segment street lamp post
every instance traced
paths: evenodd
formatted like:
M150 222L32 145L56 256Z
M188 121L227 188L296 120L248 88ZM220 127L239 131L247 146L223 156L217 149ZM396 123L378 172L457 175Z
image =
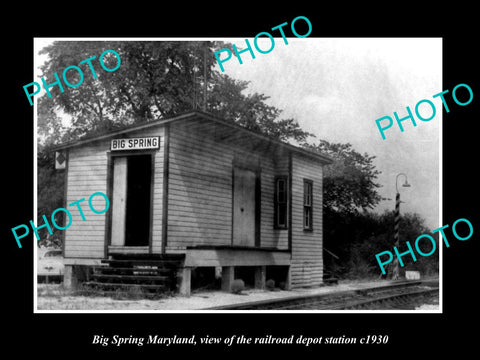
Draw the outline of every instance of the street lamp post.
M409 185L406 174L402 173L398 173L396 177L396 199L395 208L394 231L394 245L398 250L399 244L399 233L400 211L400 194L398 188L398 179L401 174L405 177L405 183L401 186L406 187L410 187L410 183ZM395 280L399 279L399 262L396 256L393 263L393 270L392 279Z

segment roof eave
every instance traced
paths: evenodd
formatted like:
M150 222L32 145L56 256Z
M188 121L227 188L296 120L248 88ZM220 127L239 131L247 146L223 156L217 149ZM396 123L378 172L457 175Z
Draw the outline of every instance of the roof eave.
M196 117L200 117L222 125L237 129L261 140L269 142L288 149L295 152L317 160L325 165L333 163L333 159L328 156L307 150L266 136L252 131L232 122L228 122L223 119L214 116L210 114L199 111L188 112L168 119L161 119L142 124L132 125L128 127L90 138L82 139L58 145L52 148L52 151L57 151L79 146L89 143L103 140L122 134L140 130L147 128Z
M88 143L93 142L104 140L112 137L118 135L131 132L136 131L155 126L161 125L175 121L188 118L196 116L194 112L189 112L172 118L164 119L160 119L152 121L146 123L138 124L131 125L121 129L116 130L103 134L96 136L72 141L52 147L52 151L62 150L74 147L81 146Z

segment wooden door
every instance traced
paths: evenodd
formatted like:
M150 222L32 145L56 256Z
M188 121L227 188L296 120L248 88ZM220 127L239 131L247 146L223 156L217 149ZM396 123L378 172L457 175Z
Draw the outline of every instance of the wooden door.
M255 171L241 168L234 168L233 213L233 245L242 246L255 246L255 213L256 181L256 175Z
M151 183L152 161L151 155L141 155L113 157L113 178L112 201L112 218L111 245L116 246L148 246L150 239L150 223Z
M127 191L127 157L113 157L113 180L112 213L112 222L111 245L120 246L125 246L125 235Z

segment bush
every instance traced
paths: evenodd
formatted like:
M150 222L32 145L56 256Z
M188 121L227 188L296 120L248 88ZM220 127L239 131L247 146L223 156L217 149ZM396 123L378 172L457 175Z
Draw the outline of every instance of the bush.
M375 268L365 260L361 259L356 261L350 262L348 271L345 276L349 279L362 280L373 278L378 275L375 274L376 268Z
M352 244L350 247L350 254L349 259L347 263L347 268L346 277L349 279L367 279L375 276L376 270L373 263L371 257L374 252L373 247L373 242L367 241L363 243Z
M232 284L231 291L231 292L235 294L239 294L245 289L245 285L243 280L241 279L235 279Z
M381 270L375 257L378 253L385 251L393 252L394 240L394 229L395 211L386 211L382 214L368 212L343 214L330 211L325 214L325 237L324 245L329 251L324 258L325 273L340 279L359 279L378 278L381 274ZM412 244L419 235L431 233L430 229L425 226L424 221L417 213L401 213L400 222L400 246L398 250L402 252L407 251L406 244L407 239ZM406 266L400 269L418 270L423 274L433 274L438 273L438 251L435 256L425 257L417 257L418 261L414 263L409 256L403 258ZM438 232L432 235L438 245ZM329 256L330 252L334 253L337 257Z
M274 290L275 286L275 281L272 279L268 279L270 280L267 280L265 284L266 288L267 289L271 291Z

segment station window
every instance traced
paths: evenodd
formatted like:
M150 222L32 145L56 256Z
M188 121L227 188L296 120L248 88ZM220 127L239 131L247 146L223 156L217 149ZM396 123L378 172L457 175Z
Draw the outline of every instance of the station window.
M305 179L304 180L304 230L313 230L313 181Z
M274 213L274 227L278 229L288 229L288 176L280 176L275 178L275 184Z

